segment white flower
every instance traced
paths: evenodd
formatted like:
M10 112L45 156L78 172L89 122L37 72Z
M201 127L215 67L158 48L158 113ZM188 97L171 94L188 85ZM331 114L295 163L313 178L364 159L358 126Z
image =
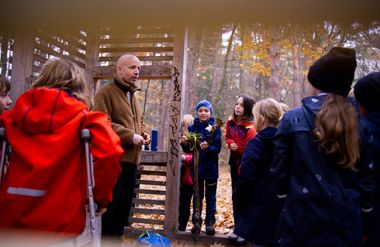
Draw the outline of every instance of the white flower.
M212 131L214 127L210 124L205 128L208 132L211 132Z

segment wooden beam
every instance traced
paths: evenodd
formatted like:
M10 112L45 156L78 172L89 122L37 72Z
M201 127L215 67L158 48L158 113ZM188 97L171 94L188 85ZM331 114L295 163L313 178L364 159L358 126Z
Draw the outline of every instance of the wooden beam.
M40 32L36 35L41 38L41 41L49 43L71 54L83 60L85 60L85 54L82 53L77 50L77 49L70 47L71 46L60 42L52 37L50 36L52 35ZM65 39L61 37L60 37L63 41Z
M166 186L166 181L161 181L145 180L137 179L136 182L136 184L152 185L159 186Z
M141 218L132 218L134 217L128 219L129 224L130 223L140 223L147 224L160 225L164 225L164 220L145 219Z
M140 75L139 78L142 79L171 79L171 74L172 69L171 66L156 65L151 65L153 66L142 66L140 71ZM100 67L99 66L94 68L93 77L96 79L108 79L113 78L116 70L114 66Z
M98 59L98 38L99 38L97 33L92 31L88 31L87 34L86 50L85 63L85 69L89 74L90 76L93 75L95 67L97 63ZM97 81L96 80L88 87L92 89L92 93L95 94Z
M37 44L36 42L35 47L35 48L39 50L44 53L51 55L53 55L57 57L66 59L71 61L78 65L79 67L83 68L85 67L84 63L79 61L75 59L71 56L69 56L59 53L55 51L51 48L43 45L41 44Z
M166 176L166 171L160 171L144 170L137 170L137 174L142 175L147 175L162 176Z
M143 52L173 52L174 48L172 47L157 47L147 46L145 47L115 47L99 48L99 52L102 53L124 53Z
M166 163L167 161L167 151L159 151L155 152L149 151L143 151L141 157L141 163Z
M139 56L139 60L142 61L171 61L173 60L173 56ZM102 62L109 61L107 62L112 62L116 63L116 62L120 56L105 56L103 57L99 57L99 61Z
M159 195L165 195L166 192L163 190L153 190L141 189L137 188L133 191L136 193L141 194Z
M138 204L142 204L159 205L165 205L166 203L166 201L164 200L155 200L143 199L133 198L133 203Z
M164 215L165 213L165 211L161 209L157 209L143 208L132 208L131 211L131 213L148 214Z
M10 94L12 99L15 100L19 95L25 91L28 87L26 83L27 78L32 77L33 62L34 40L34 36L32 33L28 33L22 32L24 33L16 33L14 37L13 59L12 63L11 80L10 80L12 85Z
M170 37L150 38L137 38L119 37L121 36L115 37L111 35L110 38L104 39L100 39L99 44L103 45L104 44L121 44L134 43L138 44L147 43L170 43L174 42L174 38Z
M127 29L125 28L121 31L123 32L113 32L112 30L109 32L107 32L107 31L102 34L107 35L114 35L115 33L119 33L124 35L129 34L166 34L170 34L174 33L174 30L171 28L159 28L161 27L155 28L150 28L145 27L141 29L134 28L136 29L130 28L132 29L127 28Z
M169 88L170 95L169 108L169 142L167 175L166 194L166 199L167 203L165 207L165 225L164 229L167 234L175 232L178 224L179 193L180 171L181 158L180 151L180 145L179 141L181 113L182 88L183 60L186 49L185 44L185 27L178 27L175 32L174 54L173 67L173 76Z

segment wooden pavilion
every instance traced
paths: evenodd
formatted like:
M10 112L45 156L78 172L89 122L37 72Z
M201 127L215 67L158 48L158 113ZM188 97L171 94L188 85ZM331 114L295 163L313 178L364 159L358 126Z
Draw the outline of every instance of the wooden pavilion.
M1 73L11 79L12 88L11 95L14 99L28 88L42 66L49 58L56 57L65 58L75 63L91 74L95 81L112 78L115 70L114 65L119 56L125 53L135 53L143 63L140 79L144 80L155 79L163 79L170 83L169 120L168 150L159 152L145 152L143 156L144 167L159 167L142 171L141 174L160 176L164 179L159 181L139 179L138 184L160 186L164 189L136 189L137 193L165 196L163 200L135 199L135 204L162 205L163 209L135 207L132 212L139 214L155 214L161 217L157 220L132 217L130 223L143 223L161 226L156 229L167 234L175 232L178 217L179 171L179 133L184 94L186 87L186 52L188 48L187 38L188 34L187 24L210 24L234 21L251 21L282 22L287 20L300 21L293 16L294 9L299 8L301 21L313 21L336 16L344 21L356 19L377 20L380 4L369 1L361 1L360 5L351 0L345 3L348 7L345 12L340 8L339 1L329 1L331 8L325 13L322 2L306 3L300 0L291 2L287 1L280 4L272 1L261 1L250 3L241 0L233 1L218 1L218 7L214 1L197 1L189 3L177 3L173 1L164 1L157 3L146 1L135 3L127 1L106 1L107 5L101 1L78 1L74 3L63 1L56 6L50 1L3 1L0 6L0 23ZM312 16L309 12L303 13L306 7L316 10Z

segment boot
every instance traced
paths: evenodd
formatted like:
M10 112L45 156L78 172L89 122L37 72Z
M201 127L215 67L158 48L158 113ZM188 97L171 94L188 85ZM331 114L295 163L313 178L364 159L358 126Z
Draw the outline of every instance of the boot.
M215 229L213 225L214 224L207 224L206 227L206 235L210 235L211 236L215 235Z

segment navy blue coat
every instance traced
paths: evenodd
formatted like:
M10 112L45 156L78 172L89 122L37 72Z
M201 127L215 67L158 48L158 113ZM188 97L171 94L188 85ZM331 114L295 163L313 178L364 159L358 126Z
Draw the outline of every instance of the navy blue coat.
M374 198L373 211L369 213L365 216L366 224L366 228L368 236L368 246L375 247L380 246L380 112L370 112L360 120L360 126L361 152L361 159L362 167L365 167L367 165L374 170L374 179L375 183Z
M191 132L198 133L202 135L200 141L207 141L209 146L206 150L200 150L199 161L199 180L210 179L218 179L218 160L219 154L221 150L221 132L220 128L216 128L216 130L212 133L205 129L210 125L215 126L215 120L212 116L207 122L200 122L198 117L194 119L194 124L187 129ZM189 151L187 147L183 146L184 151L187 152ZM193 168L193 163L191 167Z
M235 195L239 214L242 216L235 228L234 232L238 235L258 245L271 245L275 243L275 232L279 215L282 207L281 200L277 198L272 176L270 170L273 158L273 140L277 129L272 127L268 127L259 132L255 137L249 141L244 151L241 162L240 173L236 187Z
M271 169L275 177L278 195L287 195L284 206L279 219L277 235L281 246L315 246L354 247L361 246L362 228L360 201L364 203L367 199L360 193L366 185L365 181L370 179L364 177L359 181L357 173L349 169L343 169L325 155L319 148L318 144L313 137L312 132L315 128L315 115L320 109L326 95L303 98L303 107L289 111L284 115L275 137L274 161Z

